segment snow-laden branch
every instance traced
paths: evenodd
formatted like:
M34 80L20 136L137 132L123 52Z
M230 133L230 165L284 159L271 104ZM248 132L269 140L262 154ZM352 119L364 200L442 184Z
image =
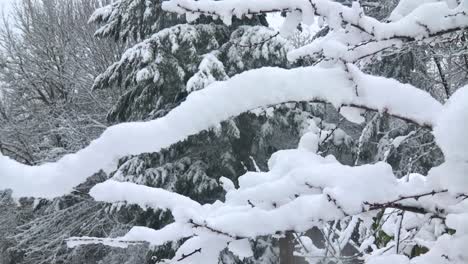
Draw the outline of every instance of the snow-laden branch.
M437 186L421 181L421 177L413 177L410 182L400 181L394 176L390 166L384 163L354 167L344 166L332 158L324 158L308 150L298 149L276 152L269 161L270 171L266 173L258 172L250 172L239 178L240 186L227 192L225 203L219 202L201 207L197 204L191 204L180 198L168 199L167 191L135 184L110 181L99 184L90 191L95 200L107 202L125 201L145 207L150 206L157 209L170 207L177 223L185 225L190 224L193 228L231 238L254 238L258 236L273 234L279 231L295 230L299 232L309 230L316 222L338 220L350 215L358 215L364 212L399 206L418 209L417 213L430 213L435 205L427 196L442 195L447 191L436 191ZM177 194L172 194L173 197L184 197ZM370 186L380 186L375 188Z
M314 22L314 17L318 16L326 21L333 30L324 37L315 40L310 44L293 51L289 55L289 60L294 60L304 57L322 57L353 63L361 59L381 53L400 49L405 43L424 40L431 41L436 37L462 30L468 26L468 1L454 6L444 1L409 1L403 1L393 13L391 22L381 22L371 17L365 15L363 10L356 1L351 7L329 0L304 0L284 1L280 0L266 1L245 1L241 0L221 1L171 0L163 3L163 9L181 14L186 14L189 21L198 18L201 14L221 18L226 24L230 24L233 17L241 17L261 13L285 11L289 12L281 30L281 34L289 34L294 31L298 23L303 22L309 24Z
M185 211L190 210L201 210L201 205L187 197L162 189L153 188L144 186L136 186L133 184L124 182L108 181L105 186L98 184L90 191L90 195L94 197L95 200L115 203L120 202L127 202L132 204L136 204L143 208L150 207L156 209L176 211L179 207ZM150 197L154 197L154 199L147 199Z
M467 13L468 2L464 1L457 8L452 8L444 1L439 2L421 3L409 13L390 23L381 22L371 17L364 15L363 11L358 2L354 2L352 6L348 7L336 2L328 0L301 0L285 1L281 0L255 1L234 0L228 1L206 1L184 0L171 0L163 3L163 10L188 15L188 19L196 19L201 14L219 17L227 24L231 23L232 17L240 17L261 13L288 11L293 14L296 10L299 17L296 21L300 22L301 20L307 24L313 23L315 15L325 18L328 24L333 28L341 28L345 25L350 25L374 37L378 40L383 40L393 38L398 38L412 40L461 29L468 25L468 18Z
M444 107L439 107L435 125L435 138L447 158L445 163L429 172L428 177L413 173L406 178L397 179L389 165L383 162L355 167L341 165L333 156L323 157L317 154L319 136L313 128L302 137L297 149L277 151L268 162L269 172L248 172L238 179L238 189L226 178L221 178L227 192L224 202L218 201L212 204L201 205L183 196L160 189L129 183L110 180L95 186L90 193L96 200L106 202L125 202L158 209L170 209L176 222L156 231L138 227L133 229L125 236L118 238L73 238L68 241L69 246L93 243L122 246L143 241L155 246L174 240L186 239L170 263L217 263L220 252L225 249L234 250L237 255L250 256L248 239L290 231L304 232L315 226L352 217L356 223L360 219L360 228L371 228L376 211L397 209L405 212L409 221L398 220L398 233L415 236L420 231L419 241L427 240L428 230L451 228L457 232L453 235L445 234L424 244L430 249L428 253L410 260L402 255L398 261L405 264L440 263L441 258L461 260L447 263L463 263L468 257L461 248L468 242L468 229L465 223L468 219L466 193L468 186L466 175L468 168L468 151L465 131L468 120L468 87L463 87L456 92ZM391 256L379 257L386 251L377 251L369 254L362 252L366 263L387 263ZM363 95L374 85L364 74L353 72ZM393 90L401 96L412 96L407 92L402 94L395 82L391 81ZM444 219L444 225L435 227L433 222L426 219ZM311 75L316 68L302 68L306 72ZM341 92L348 91L347 97L354 94L349 86ZM421 94L414 98L405 98L411 101L421 100ZM242 84L230 80L222 84ZM344 99L335 98L334 103L342 103ZM349 228L347 232L353 232L354 228ZM387 232L389 227L381 226ZM335 71L333 76L341 76ZM362 97L349 97L357 100ZM387 83L380 80L379 85ZM286 81L277 85L286 85ZM345 238L351 235L342 234Z
M156 230L150 228L137 226L132 228L125 236L117 238L106 238L84 237L72 237L67 240L67 246L71 248L88 244L101 244L114 247L126 248L131 245L144 243L148 243L153 246L159 246L171 241L176 241L180 239L192 236L193 232L191 226L177 223L173 223L164 227L164 229Z
M156 231L139 227L135 228L123 237L111 239L91 238L74 238L68 241L70 247L92 243L122 246L128 245L132 237L136 241L144 241L154 246L161 245L175 239L190 238L179 249L172 262L177 262L196 250L198 254L186 263L197 263L200 259L208 263L216 263L218 254L233 243L245 243L247 239L288 231L303 232L321 223L342 219L349 216L356 216L360 219L373 218L372 211L392 208L396 208L419 214L450 219L450 226L462 230L464 217L458 217L447 209L454 208L462 201L445 190L438 190L437 171L427 179L420 175L413 175L406 180L396 178L388 164L382 163L354 167L344 166L331 157L322 157L303 147L311 144L305 144L297 149L279 151L272 156L269 162L270 172L249 172L239 178L239 189L231 189L227 192L225 202L218 201L212 204L199 205L187 203L180 195L174 194L175 199L168 199L167 191L135 184L115 182L111 180L100 184L92 189L91 195L99 201L111 202L120 201L125 198L126 202L157 208L173 208L175 223Z
M310 67L288 70L277 68L263 68L242 73L226 81L214 83L205 89L190 94L185 102L164 117L153 121L118 124L107 129L100 138L96 139L87 147L73 154L66 155L58 161L37 166L28 166L17 162L5 156L0 156L0 189L13 188L15 196L55 197L68 193L77 185L94 173L101 169L109 172L115 169L119 159L125 156L149 152L156 152L203 130L208 129L229 118L263 106L293 101L312 101L317 100L331 103L334 107L350 106L383 112L409 120L422 126L431 127L442 106L426 92L406 84L402 84L394 80L367 75L351 66L354 83L349 80L350 73L340 68L328 68ZM355 95L354 87L356 83L359 91L359 97Z

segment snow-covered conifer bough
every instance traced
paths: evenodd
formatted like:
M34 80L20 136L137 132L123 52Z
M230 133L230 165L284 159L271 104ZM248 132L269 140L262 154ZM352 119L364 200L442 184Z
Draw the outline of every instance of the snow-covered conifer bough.
M455 230L453 234L445 233L433 238L422 236L415 239L430 251L411 260L396 250L378 250L361 256L364 262L372 264L390 263L395 264L468 263L468 224L468 140L465 135L468 128L468 87L459 88L444 106L427 93L415 87L392 80L363 73L354 63L383 52L395 52L408 43L437 41L437 37L464 29L468 26L468 1L402 0L392 14L389 23L383 23L365 15L361 7L355 2L350 8L329 0L210 1L172 0L163 3L164 9L186 15L188 20L196 19L200 15L219 17L228 25L233 16L239 17L259 13L286 11L288 15L281 32L286 34L296 28L298 23L312 23L316 15L333 29L325 36L317 39L308 45L290 52L289 60L308 57L322 61L314 66L293 69L265 68L248 71L190 94L187 100L164 117L153 121L121 124L109 128L86 148L74 154L68 155L56 162L35 166L27 166L0 155L0 188L12 188L15 196L55 197L71 191L75 186L100 169L110 172L116 169L118 159L127 155L158 151L231 117L256 108L292 101L326 102L332 104L350 121L360 122L363 110L385 113L433 130L436 141L444 153L445 161L441 166L432 169L427 177L413 173L404 179L397 179L386 162L353 167L341 165L333 156L322 157L316 153L320 139L316 128L311 127L301 140L297 149L278 151L269 159L269 172L250 172L240 177L238 189L227 178L221 178L227 192L225 201L202 205L184 196L160 189L109 180L94 187L90 193L97 201L134 203L140 206L170 210L176 222L157 230L136 226L125 236L118 238L72 238L67 241L70 247L91 243L101 243L114 246L126 247L131 241L145 241L154 246L187 237L170 262L185 263L218 263L219 253L226 248L241 258L253 255L249 245L249 239L284 231L305 231L320 223L351 217L365 225L370 223L375 211L383 209L396 209L408 211L411 221L422 229L434 229L433 219L444 219L446 227ZM353 228L342 231L340 241L348 241ZM322 253L318 248L308 245L308 253ZM373 241L363 241L363 245L370 245Z

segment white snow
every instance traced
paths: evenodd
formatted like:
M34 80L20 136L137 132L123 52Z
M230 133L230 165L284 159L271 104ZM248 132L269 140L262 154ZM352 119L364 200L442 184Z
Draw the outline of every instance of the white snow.
M409 264L409 260L406 256L393 254L388 254L390 255L385 255L372 258L371 260L366 262L366 264Z
M392 142L391 142L394 148L398 148L403 142L416 133L415 131L411 131L410 133L404 136L399 136L393 139Z
M438 167L432 169L429 174L429 179L437 186L441 186L449 190L454 193L466 193L468 189L468 136L468 87L463 87L456 91L445 105L441 114L440 114L434 129L434 134L437 142L444 154L446 162Z
M242 260L246 258L252 257L254 254L248 239L239 239L241 240L236 240L229 243L228 249Z
M224 190L227 192L231 190L235 189L235 186L233 182L229 179L225 177L221 177L220 180L219 180Z
M199 66L199 71L190 78L187 82L187 87L186 85L187 92L190 92L202 89L206 87L216 81L228 79L227 75L224 71L224 67L222 63L218 60L215 54L209 54L205 55L202 61ZM215 72L220 76L216 80Z
M287 37L289 37L295 31L297 27L300 23L302 19L302 13L299 11L293 11L288 13L282 25L279 30L282 36Z
M99 184L92 188L90 194L95 200L100 201L112 202L112 203L125 201L132 204L136 204L143 208L151 207L152 208L166 210L170 210L174 212L181 208L185 210L191 209L195 210L200 209L201 205L187 197L162 189L153 188L142 185L138 185L127 182L121 182L110 180Z
M301 149L301 148L315 153L318 151L319 143L319 138L317 134L313 132L308 132L301 137L299 144L299 148Z
M420 6L426 4L440 2L446 2L447 6L452 9L457 7L459 5L460 1L461 0L400 0L397 6L392 12L389 18L390 21L396 21L406 16L412 12Z
M434 134L438 144L444 153L445 158L451 160L464 162L468 162L468 102L468 87L463 87L456 91L445 105L442 113L437 120L437 124L434 128Z
M113 247L127 248L130 245L136 243L148 242L152 246L159 246L164 244L169 241L175 241L193 235L192 229L189 225L185 225L177 223L166 225L162 230L156 230L146 227L134 226L124 237L112 238L105 238L81 237L72 237L66 240L68 248L73 248L79 246L89 244L101 244Z
M348 120L349 120L354 123L360 124L364 122L365 120L365 118L361 115L364 114L365 110L357 108L344 106L340 108L340 114L346 118Z

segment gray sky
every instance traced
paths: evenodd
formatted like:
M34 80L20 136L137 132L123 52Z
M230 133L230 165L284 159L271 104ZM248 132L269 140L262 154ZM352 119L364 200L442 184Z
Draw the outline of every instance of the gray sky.
M0 7L2 10L7 9L9 8L12 2L14 2L14 0L0 0Z

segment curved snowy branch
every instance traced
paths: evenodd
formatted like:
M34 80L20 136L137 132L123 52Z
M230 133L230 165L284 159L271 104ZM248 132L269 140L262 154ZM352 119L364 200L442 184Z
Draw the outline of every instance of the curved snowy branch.
M115 170L119 159L125 156L149 152L156 152L203 130L208 129L229 118L260 107L292 101L310 101L319 100L328 102L337 108L346 105L371 109L407 119L423 126L431 127L442 106L426 92L406 84L402 84L394 80L367 75L350 65L351 73L339 68L328 68L310 67L287 70L278 68L264 68L243 73L223 82L217 82L202 90L190 94L185 102L162 118L147 122L124 123L110 127L97 139L87 147L73 154L66 155L58 161L37 166L27 166L4 156L0 156L0 189L13 188L15 196L55 197L68 193L77 185L94 173L102 169L108 172ZM349 79L349 74L353 74L353 83ZM355 85L359 92L359 97L355 93Z
M156 209L176 211L179 207L185 211L190 210L200 210L201 205L187 197L163 189L153 188L141 185L137 185L127 182L120 182L109 180L104 183L98 184L90 191L90 195L96 200L114 203L119 202L126 202L139 205L142 209L148 207Z

